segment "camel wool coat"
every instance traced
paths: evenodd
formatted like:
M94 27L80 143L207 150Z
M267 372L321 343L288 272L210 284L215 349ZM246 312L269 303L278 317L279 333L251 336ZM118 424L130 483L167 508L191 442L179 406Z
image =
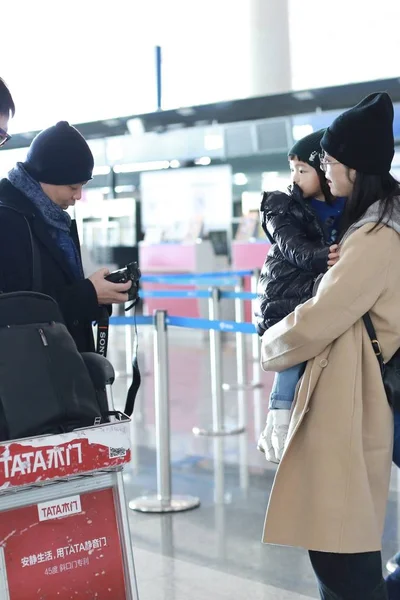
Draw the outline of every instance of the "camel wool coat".
M360 223L343 242L338 263L324 275L315 297L300 306L289 316L265 332L262 339L262 368L268 371L281 371L308 360L305 374L298 384L285 452L277 471L267 510L263 539L265 543L302 547L311 550L339 553L355 553L380 550L388 494L393 444L393 415L385 394L380 369L362 320L362 315L369 310L382 348L384 361L388 361L400 346L400 222L373 230L371 222Z

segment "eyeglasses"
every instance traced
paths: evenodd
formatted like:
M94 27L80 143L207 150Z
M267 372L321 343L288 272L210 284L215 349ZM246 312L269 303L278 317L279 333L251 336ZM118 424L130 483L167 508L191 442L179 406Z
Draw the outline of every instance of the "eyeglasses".
M325 173L326 173L328 165L330 166L331 165L340 164L340 162L338 161L331 161L327 160L325 153L321 153L319 156L320 165L320 169Z
M4 146L11 138L11 134L10 136L6 131L1 128L0 129L0 147Z

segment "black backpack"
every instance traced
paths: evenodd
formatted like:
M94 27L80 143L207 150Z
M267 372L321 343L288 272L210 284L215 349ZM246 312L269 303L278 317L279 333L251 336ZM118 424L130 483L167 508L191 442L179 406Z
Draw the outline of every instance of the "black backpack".
M57 303L51 298L45 295L33 292L18 292L0 295L0 441L38 435L67 432L79 427L91 426L107 419L108 408L105 394L97 393L82 355L78 352L75 343L64 324Z

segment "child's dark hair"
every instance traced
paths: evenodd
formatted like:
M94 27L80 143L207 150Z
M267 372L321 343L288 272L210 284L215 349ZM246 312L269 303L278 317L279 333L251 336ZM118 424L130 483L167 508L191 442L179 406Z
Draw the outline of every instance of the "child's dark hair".
M329 186L326 180L324 172L320 168L319 158L316 159L316 166L311 165L308 161L305 161L296 155L292 154L288 154L288 160L299 160L307 164L313 168L317 173L321 189L325 199L325 201L328 205L332 205L334 202L334 197L331 193Z

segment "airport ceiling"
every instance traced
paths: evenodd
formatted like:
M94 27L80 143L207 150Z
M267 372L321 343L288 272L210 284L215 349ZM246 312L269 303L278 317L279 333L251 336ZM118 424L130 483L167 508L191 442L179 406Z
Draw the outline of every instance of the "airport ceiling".
M139 118L145 131L151 131L160 132L171 129L216 123L230 123L293 115L318 111L338 110L347 108L355 104L368 94L379 91L386 91L391 95L393 102L400 102L400 78L393 78L332 87L298 91L274 95L228 101L198 106L181 108L125 117L87 123L76 125L82 134L88 139L101 138L129 134L128 123L131 119ZM20 134L15 134L7 145L7 149L26 147L37 132L28 132Z

